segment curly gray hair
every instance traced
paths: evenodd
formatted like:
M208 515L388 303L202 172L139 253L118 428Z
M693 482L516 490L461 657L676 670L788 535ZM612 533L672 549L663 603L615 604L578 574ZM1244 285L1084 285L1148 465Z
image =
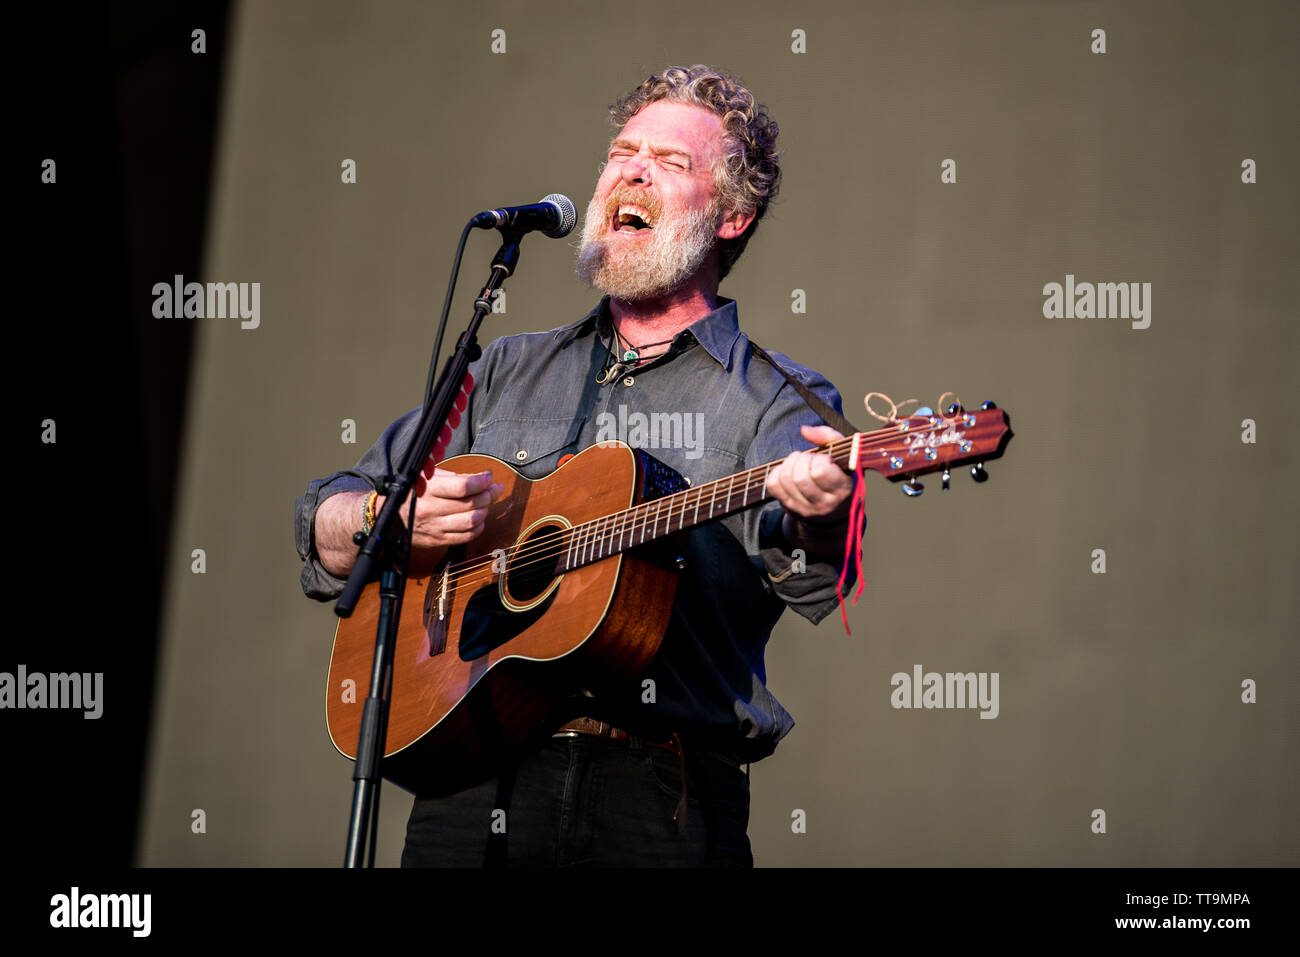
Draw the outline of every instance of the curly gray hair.
M672 66L657 75L652 75L608 108L615 126L621 128L638 112L651 103L662 100L691 104L705 108L719 117L724 128L723 158L713 169L715 199L720 209L746 214L755 211L755 219L744 233L735 239L719 241L721 277L725 277L740 256L778 190L781 174L776 143L780 128L753 95L733 77L704 65L688 67Z

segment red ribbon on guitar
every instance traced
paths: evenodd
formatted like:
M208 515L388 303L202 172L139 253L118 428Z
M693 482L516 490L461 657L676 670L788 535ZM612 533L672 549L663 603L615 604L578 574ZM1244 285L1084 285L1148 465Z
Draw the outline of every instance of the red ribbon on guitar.
M846 634L851 636L842 588L849 568L850 558L854 561L859 584L852 600L854 607L865 586L862 568L862 538L865 526L865 482L860 454L861 433L854 433L849 465L854 475L854 488L851 498L843 566L836 590Z

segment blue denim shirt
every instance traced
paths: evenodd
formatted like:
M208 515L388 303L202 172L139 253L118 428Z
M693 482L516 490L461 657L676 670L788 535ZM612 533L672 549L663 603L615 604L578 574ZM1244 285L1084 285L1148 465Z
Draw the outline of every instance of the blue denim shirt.
M533 480L553 472L562 456L613 438L644 449L697 485L773 461L808 445L799 427L822 422L777 370L752 352L732 300L720 299L718 307L677 335L666 354L601 386L596 380L615 348L607 297L582 319L554 330L498 338L472 366L474 392L444 458L471 452L497 457ZM781 530L783 508L774 500L696 527L687 534L687 569L680 577L670 623L660 650L642 677L610 691L591 716L629 727L674 730L750 762L769 755L795 724L767 687L763 652L773 627L787 605L815 624L837 608L836 585L843 558L830 563L805 557L806 570L795 570L795 557ZM382 475L395 472L412 439L419 408L394 421L352 470L311 481L296 505L296 547L304 563L301 580L307 596L324 600L338 596L344 583L322 568L313 543L314 516L320 501L336 492L369 490ZM785 370L840 412L840 394L824 377L768 349ZM654 680L654 703L643 703L643 679ZM845 586L856 580L851 566Z

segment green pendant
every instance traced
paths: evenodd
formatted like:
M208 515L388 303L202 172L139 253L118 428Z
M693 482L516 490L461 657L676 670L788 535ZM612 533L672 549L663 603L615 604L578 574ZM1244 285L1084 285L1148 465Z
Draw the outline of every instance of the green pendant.
M639 356L635 349L628 348L624 353L622 357L623 361L628 362L636 362L639 358Z

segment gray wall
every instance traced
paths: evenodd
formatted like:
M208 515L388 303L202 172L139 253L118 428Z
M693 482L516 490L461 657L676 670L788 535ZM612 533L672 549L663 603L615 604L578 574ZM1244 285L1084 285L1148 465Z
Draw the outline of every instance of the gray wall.
M816 628L788 613L768 646L769 685L798 721L775 755L753 767L752 843L758 865L1275 865L1300 863L1297 797L1296 431L1294 425L1296 181L1295 5L1287 3L664 3L247 3L235 15L205 274L195 280L261 282L261 327L201 319L172 559L140 860L145 865L337 865L351 792L350 765L328 743L321 708L334 614L301 596L291 523L293 503L309 479L352 464L389 421L417 403L457 231L475 210L563 191L585 207L611 132L604 107L646 75L674 63L709 62L742 76L781 124L785 180L779 201L722 292L739 300L742 326L759 342L822 371L841 389L849 418L871 427L860 401L869 390L930 401L951 388L971 406L989 397L1011 412L1016 438L983 487L955 474L953 490L906 501L896 486L869 475L865 591L846 637L836 615ZM597 298L573 276L574 243L533 238L483 339L559 325L581 316ZM999 672L1001 714L891 708L891 674L925 670ZM1150 328L1119 320L1043 318L1043 285L1081 279L1152 283ZM379 861L397 863L410 796L386 788ZM471 244L451 325L458 331L495 245L481 234ZM358 162L357 184L339 182L344 158ZM1258 184L1240 182L1245 157L1258 162ZM957 183L939 182L944 158L957 160ZM492 29L506 30L507 53L490 53ZM807 314L791 314L793 289L807 291ZM1107 30L1107 53L1089 52L1096 27ZM1241 702L1243 679L1258 682L1258 703ZM339 440L346 418L357 421L357 445ZM191 833L193 809L205 809L207 833ZM806 30L807 53L791 52L793 29ZM1258 442L1242 443L1244 418L1257 421ZM191 572L192 549L205 549L206 573ZM1107 834L1090 830L1096 808L1107 812ZM1096 548L1106 549L1107 573L1091 572ZM792 833L793 810L806 812L807 833Z

